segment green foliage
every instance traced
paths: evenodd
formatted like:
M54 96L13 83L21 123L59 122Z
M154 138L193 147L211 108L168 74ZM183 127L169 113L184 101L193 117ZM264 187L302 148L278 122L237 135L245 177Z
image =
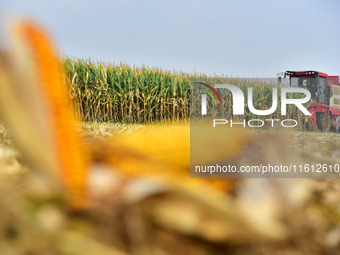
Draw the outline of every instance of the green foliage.
M158 68L136 67L132 67L125 65L107 65L97 62L95 63L90 60L76 60L68 58L63 58L63 64L67 79L70 85L71 95L76 108L76 112L80 120L85 121L90 121L107 122L105 121L132 123L141 123L159 121L182 120L189 118L189 93L190 75L182 73L172 73L168 71L164 71Z
M190 113L190 82L194 80L207 81L215 83L227 83L239 86L246 96L248 86L255 87L254 92L254 105L256 109L268 109L271 105L271 93L273 84L265 84L257 82L244 80L244 79L213 75L180 73L165 71L159 68L137 67L133 67L122 64L118 65L106 64L89 60L71 59L67 57L62 59L62 63L64 67L67 80L70 85L71 96L75 105L77 117L82 121L138 123L143 123L159 121L163 122L172 121L185 120L189 119ZM222 111L227 114L227 117L232 117L232 102L230 93L225 93L221 94L224 105ZM297 109L289 109L288 118L297 114ZM270 118L280 118L279 113L280 101L278 109ZM246 118L255 118L248 112L246 112ZM192 100L199 99L193 95Z

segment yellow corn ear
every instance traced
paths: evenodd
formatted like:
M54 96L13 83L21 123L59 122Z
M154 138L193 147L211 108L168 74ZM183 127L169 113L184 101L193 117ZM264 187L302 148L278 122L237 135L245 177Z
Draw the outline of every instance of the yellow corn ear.
M86 183L88 163L87 153L81 145L79 135L76 131L75 124L68 93L59 61L56 56L56 52L48 36L41 28L34 24L29 22L21 22L16 24L14 29L15 37L26 44L31 54L35 68L39 89L42 93L43 99L50 117L50 123L46 123L52 131L52 141L54 141L55 152L58 162L63 183L65 184L69 191L71 203L75 208L83 208L86 204Z

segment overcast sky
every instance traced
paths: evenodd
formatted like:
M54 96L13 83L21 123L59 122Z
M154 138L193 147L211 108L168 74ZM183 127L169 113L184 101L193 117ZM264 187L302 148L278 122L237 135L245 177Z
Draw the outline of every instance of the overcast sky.
M340 1L334 0L319 1L313 0L116 0L10 0L12 1L0 0L2 13L23 17L32 17L49 29L61 53L71 56L118 63L122 62L132 65L156 66L169 70L223 74L242 77L275 77L278 72L289 70L316 70L331 74L340 75Z

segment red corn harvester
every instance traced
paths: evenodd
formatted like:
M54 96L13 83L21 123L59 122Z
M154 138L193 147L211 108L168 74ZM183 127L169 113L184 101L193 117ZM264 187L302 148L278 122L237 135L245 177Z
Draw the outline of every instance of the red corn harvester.
M339 76L330 76L325 73L314 71L287 71L278 74L278 83L282 86L298 87L308 89L311 94L311 99L309 105L308 110L312 115L307 117L306 128L309 130L319 129L323 131L327 132L335 128L335 121L336 117L340 116L340 89ZM289 78L289 83L283 81L285 78Z

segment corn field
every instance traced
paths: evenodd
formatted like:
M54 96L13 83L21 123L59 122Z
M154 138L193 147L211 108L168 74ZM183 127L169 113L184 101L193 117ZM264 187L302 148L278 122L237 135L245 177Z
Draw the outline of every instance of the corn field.
M159 68L137 67L133 67L122 64L118 65L106 64L89 60L72 59L65 56L62 60L65 71L67 80L70 85L71 97L75 105L77 117L82 121L91 122L112 122L135 123L143 123L159 121L163 122L183 120L189 119L190 113L190 82L194 80L206 81L211 84L222 83L227 83L235 85L241 88L245 96L247 95L247 88L250 86L254 87L253 94L254 107L257 109L270 109L272 101L272 89L274 84L261 83L238 78L234 78L226 76L210 76L202 74L191 74L180 72L180 73L165 71ZM232 117L232 100L231 93L227 92L222 94L223 108L219 108L224 114L228 118ZM286 118L302 118L300 112L294 107L288 107ZM280 97L277 111L270 116L265 117L276 119L280 118ZM246 106L245 118L255 118L248 110ZM191 100L199 100L198 96L192 95Z
M125 65L105 65L99 62L95 63L90 61L72 60L66 57L63 62L65 68L71 91L71 97L75 105L77 115L80 120L84 121L140 123L159 121L181 120L189 117L189 90L190 76L183 73L173 73L156 68L135 68Z

